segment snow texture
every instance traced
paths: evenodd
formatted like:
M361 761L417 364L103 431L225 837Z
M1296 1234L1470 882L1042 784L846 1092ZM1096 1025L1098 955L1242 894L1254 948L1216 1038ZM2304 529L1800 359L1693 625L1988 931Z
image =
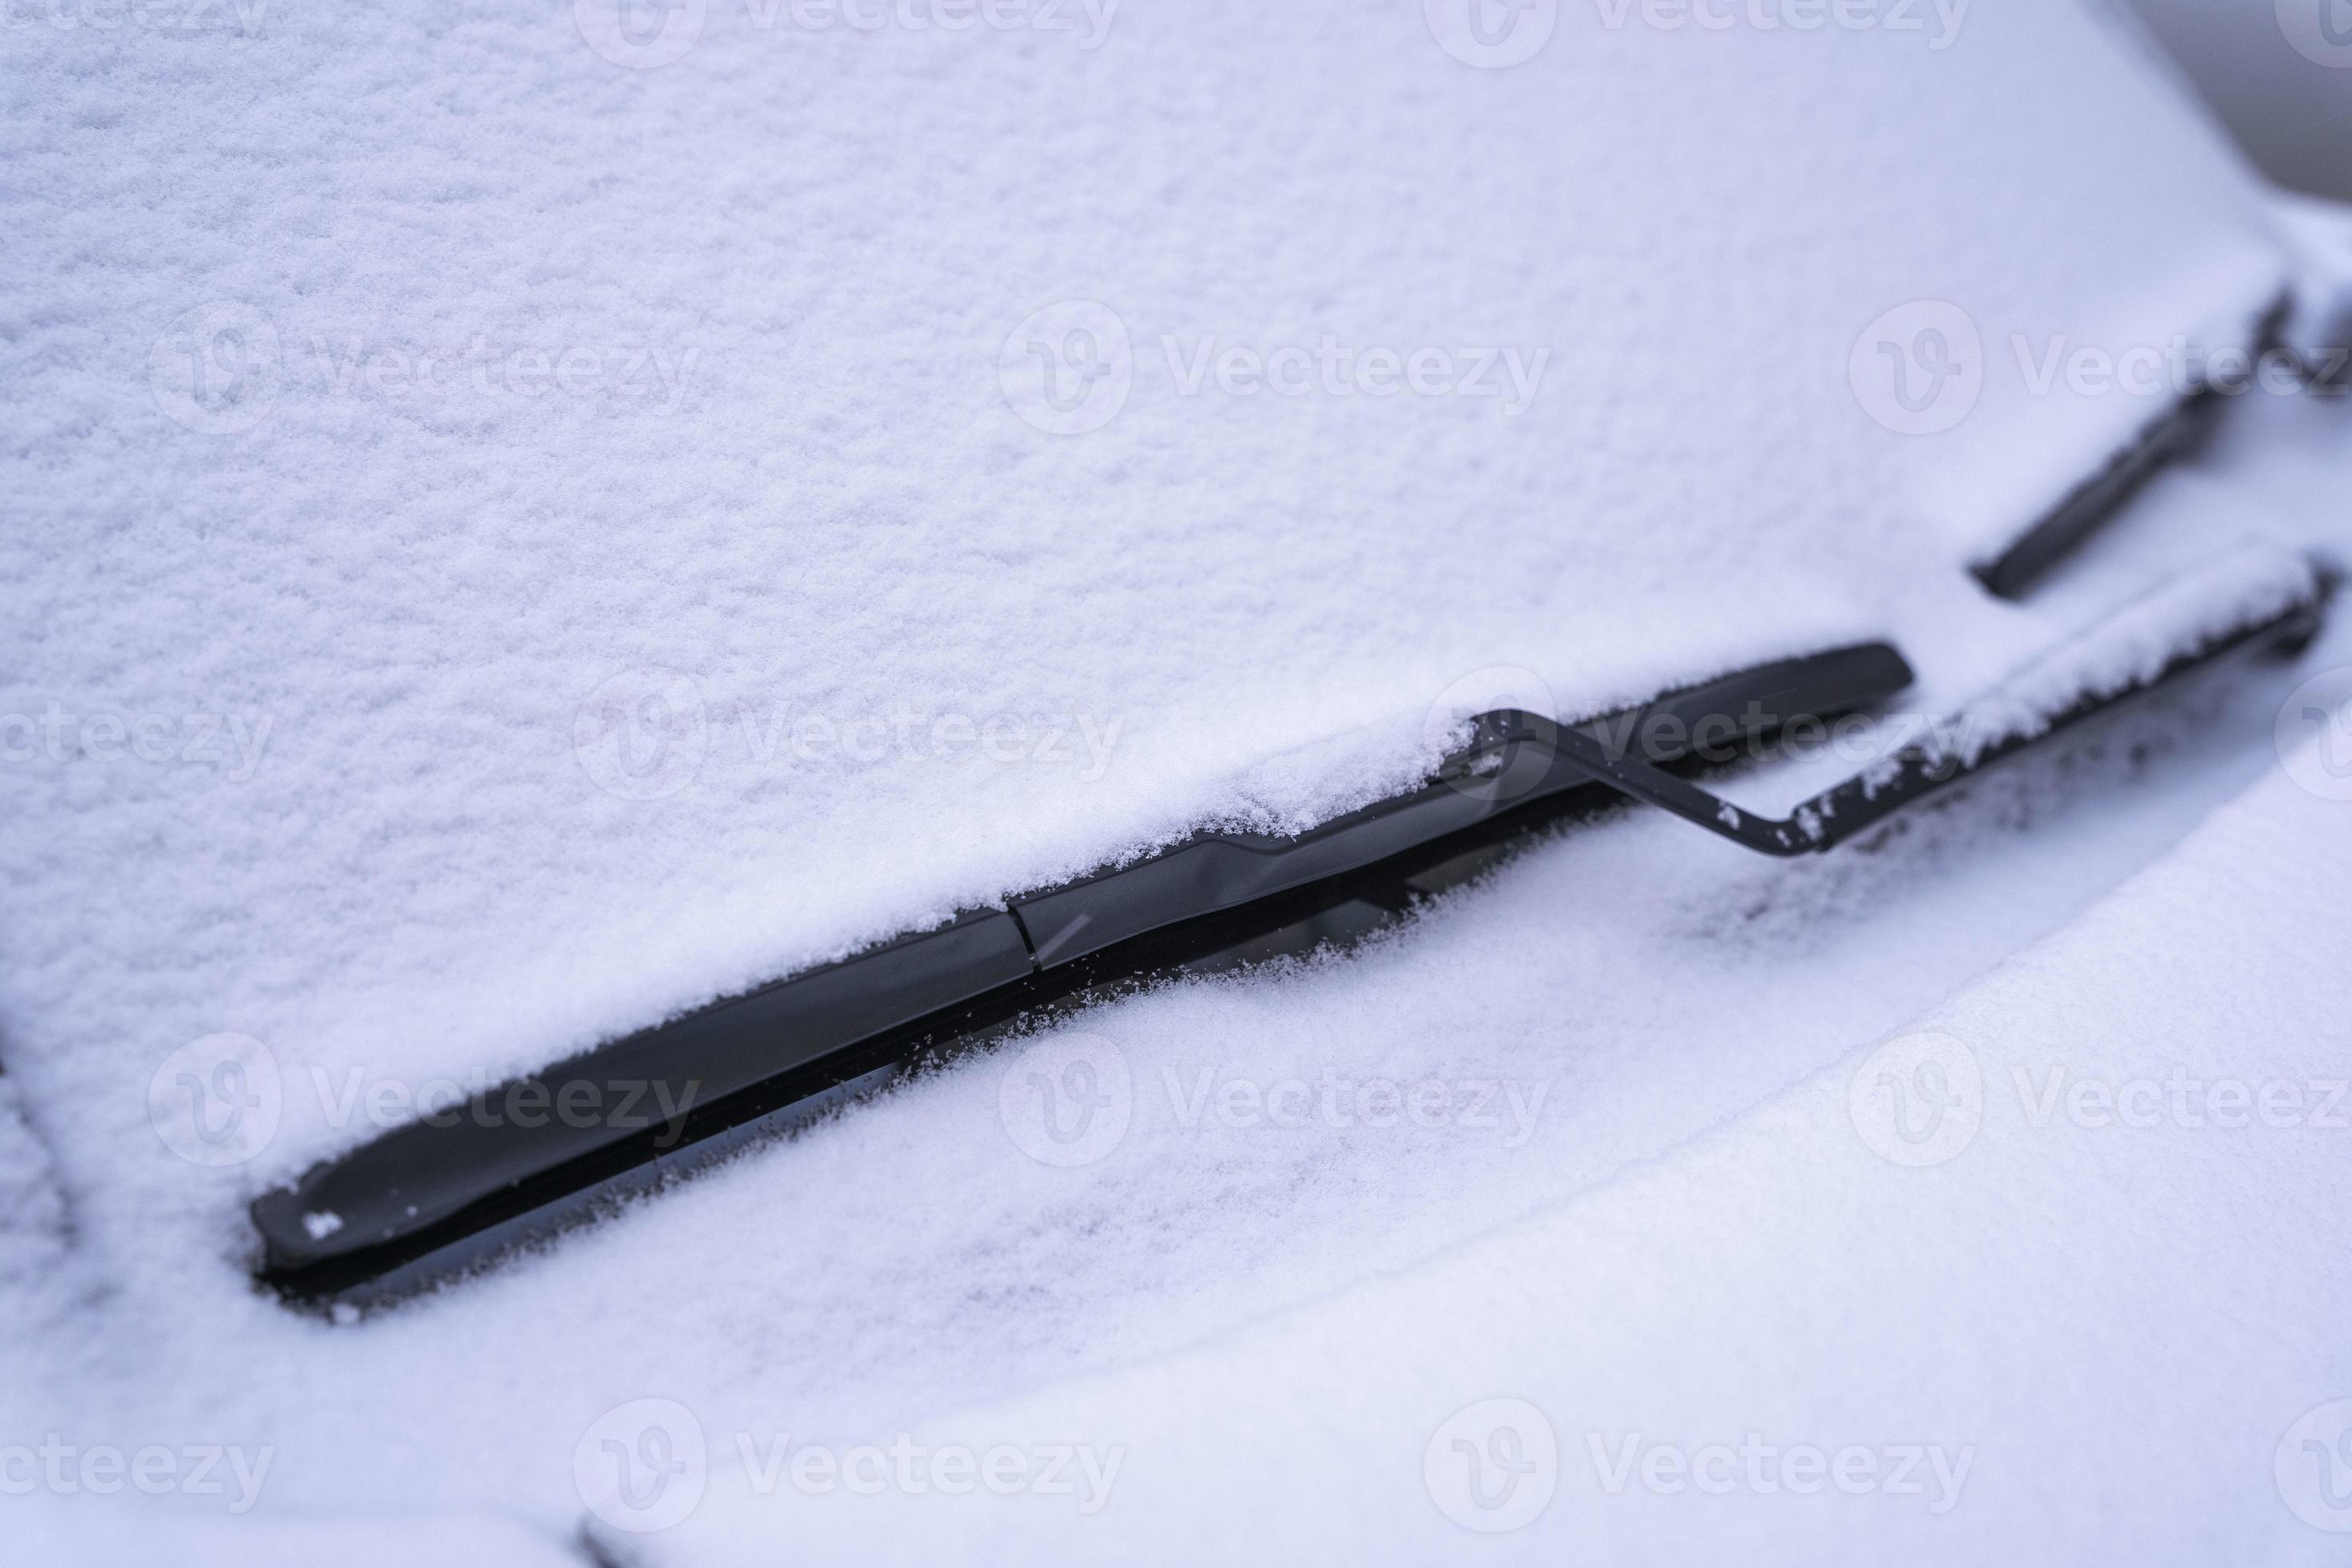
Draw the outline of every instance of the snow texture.
M488 1081L876 939L1222 822L1297 828L1412 780L1465 693L1580 716L1748 662L1869 635L1899 639L1940 714L2060 646L2094 684L2283 581L2207 573L2218 542L2344 543L2342 410L2249 396L2242 447L2172 480L2030 603L1991 601L1965 573L2146 425L2166 400L2034 389L2048 344L2233 343L2305 268L2236 158L2074 5L1975 0L1960 34L1660 30L1568 5L1545 49L1507 70L1461 64L1409 4L1135 5L1108 33L803 26L789 4L630 13L699 31L681 58L637 69L611 11L580 7L259 11L16 28L0 89L9 518L0 559L0 1058L37 1141L0 1119L1 1443L226 1444L280 1456L256 1515L200 1527L248 1555L528 1560L570 1551L605 1415L647 1397L690 1406L724 1452L737 1429L842 1443L1024 1403L1074 1373L1139 1379L1171 1468L1120 1498L1144 1521L1205 1468L1184 1407L1216 1387L1352 1455L1395 1429L1166 1357L1262 1359L1306 1301L1423 1394L1452 1386L1425 1341L1451 1256L1500 1333L1624 1268L1744 1261L1737 1285L1591 1342L1619 1361L1526 1358L1528 1398L1592 1365L1633 1391L1673 1329L1707 1357L1790 1330L1786 1357L1720 1385L1800 1401L1820 1323L1895 1358L1912 1277L1866 1271L1823 1297L1826 1189L1795 1187L1779 1266L1769 1159L1680 1182L1689 1149L1801 1148L1784 1092L2074 919L2272 764L2271 717L2300 672L2233 671L1991 779L1861 854L1781 867L1645 815L1547 844L1367 952L1150 993L891 1094L464 1289L354 1323L297 1318L249 1286L251 1196L404 1116L430 1084ZM1040 1164L1006 1135L1007 1073L1076 1034L1108 1042L1135 1095L1124 1141L1080 1170ZM2315 1336L2314 1277L2254 1268L2294 1216L2239 1225L2336 1179L2273 1148L2182 1210L2244 1275L2264 1336ZM1949 318L1980 341L1982 384L1953 429L1920 436L1854 366ZM1440 349L1498 395L1242 392L1216 365L1330 339L1347 378ZM1328 1079L1444 1088L1439 1124L1272 1126L1192 1108ZM2077 1284L1971 1253L2001 1283L1948 1306L1958 1326L2040 1279L2146 1355L2221 1321L2088 1297L2133 1281L2119 1228ZM121 1557L148 1512L0 1497L45 1562ZM2322 1041L2291 994L2225 988L2221 944L2198 941L2183 1005L2236 1006L2253 1035ZM1573 1237L1612 1214L1592 1271L1502 1273L1482 1232ZM1916 1193L1857 1188L1848 1239L1916 1237ZM877 1550L953 1554L992 1526L914 1510ZM1954 1200L2063 1216L2069 1165ZM2169 1046L2126 970L2099 990L2082 994ZM745 1550L765 1526L714 1496L703 1543ZM1818 1408L1863 1421L1875 1371L1859 1361ZM2090 629L2176 578L2180 614ZM2013 1363L2063 1405L2062 1338ZM2314 817L2304 889L2323 881L2345 825ZM2326 933L2243 921L2239 942L2294 952ZM2183 1410L2248 1385L2234 1366L2175 1389ZM1312 1484L1266 1530L1307 1530L1333 1506ZM1039 346L1066 408L1024 381ZM2264 1379L2328 1370L2282 1353Z
M1351 1290L1118 1372L929 1422L914 1436L928 1447L1094 1447L1111 1482L1065 1495L809 1492L732 1461L696 1518L644 1551L651 1564L1288 1560L1424 1563L1465 1552L1526 1562L1720 1562L1729 1542L1754 1563L2337 1563L2339 1540L2297 1516L2328 1519L2294 1433L2305 1415L2352 1391L2352 1346L2319 1306L2352 1288L2335 1219L2352 1196L2341 1083L2352 1041L2340 991L2352 942L2336 907L2352 859L2343 810L2278 773L2083 919L1932 1010L1895 1043L1858 1051L1735 1123L1547 1213ZM1481 1542L1442 1512L1451 1445L1427 1451L1456 1412L1503 1396L1533 1405L1558 1447L1540 1470L1528 1440L1523 1490L1553 1500L1520 1531ZM1950 1071L1951 1131L1907 1151L1874 1109L1884 1079L1910 1073L1903 1042L1931 1032ZM1797 1447L1867 1453L1837 1476L1781 1468ZM1702 1468L1645 1471L1662 1447ZM2290 1085L2267 1104L2243 1090Z
M1576 16L1525 70L1466 68L1408 7L1330 4L1129 11L1097 49L1055 33L814 30L719 6L685 58L649 70L608 64L562 13L264 15L258 37L40 29L17 58L7 142L16 490L0 713L70 717L7 771L0 1027L110 1251L230 1244L240 1200L371 1131L326 1113L308 1075L422 1083L524 1069L720 994L1219 820L1309 821L1411 774L1431 703L1475 671L1523 667L1574 712L1849 636L1948 629L1943 670L1989 679L2044 633L1981 599L1902 494L1922 447L1861 416L1846 360L1871 317L1918 299L1961 300L1984 331L2166 334L2250 314L2281 288L2286 262L2232 158L2068 6L1978 5L1952 47L1918 35L1687 37ZM1182 395L1195 351L1321 343L1551 353L1540 393L1514 418L1496 397ZM292 1085L276 1138L251 1163L194 1173L156 1143L138 1098L173 1050L226 1031L260 1040ZM1023 422L1000 387L999 353L1037 310L1074 298L1116 311L1134 347L1127 403L1102 430L1053 436ZM2111 431L2001 434L2003 461L2078 477ZM1012 763L932 733L938 719L1000 727ZM156 752L217 761L146 762L114 730L149 717ZM803 756L804 719L842 734Z
M2078 636L2065 640L1966 704L1951 724L1948 751L1972 765L1988 748L2013 739L2036 737L2086 700L2105 700L2155 682L2178 658L2212 648L2315 601L2319 590L2311 556L2275 542L2253 542L2239 546L2147 591Z

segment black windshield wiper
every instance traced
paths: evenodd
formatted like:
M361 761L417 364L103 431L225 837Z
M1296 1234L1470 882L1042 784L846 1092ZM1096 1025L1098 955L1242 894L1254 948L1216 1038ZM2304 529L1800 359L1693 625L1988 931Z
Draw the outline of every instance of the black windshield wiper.
M1608 809L1630 795L1768 856L1823 852L1916 800L2143 690L2233 652L2308 637L2322 609L2318 588L2308 600L2204 639L2147 678L2082 700L2032 731L1957 749L1934 740L1880 759L1780 822L1740 810L1691 779L1696 763L1767 740L1799 720L1829 721L1883 701L1912 681L1903 657L1883 643L1849 647L1754 669L1663 698L1646 708L1573 725L1518 711L1486 714L1428 784L1294 837L1206 831L1131 864L1018 899L689 1014L403 1126L258 1199L251 1210L265 1247L260 1277L296 1300L360 1300L400 1295L537 1240L880 1083L908 1058L1003 1030L1023 1016L1162 977L1307 950L1390 924L1431 892L1465 879L1545 825Z
M1039 1008L1131 981L1306 948L1385 923L1444 881L1442 868L1475 861L1549 822L1608 808L1622 797L1511 716L1487 716L1429 784L1294 837L1203 831L1144 859L957 919L647 1029L392 1131L252 1205L265 1249L261 1276L296 1299L395 1294L562 1228L585 1215L857 1092L914 1054L984 1033ZM1795 715L1831 719L1882 700L1911 683L1911 669L1891 647L1868 644L1769 665L1666 696L1641 710L1614 716L1660 768L1686 766L1694 733L1752 742Z

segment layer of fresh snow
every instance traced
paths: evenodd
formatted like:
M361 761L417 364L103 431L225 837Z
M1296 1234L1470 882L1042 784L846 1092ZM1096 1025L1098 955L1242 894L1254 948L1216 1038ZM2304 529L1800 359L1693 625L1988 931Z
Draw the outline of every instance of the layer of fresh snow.
M369 1131L328 1114L308 1075L423 1083L521 1069L741 985L1218 819L1308 820L1409 774L1433 701L1480 669L1526 668L1573 712L1846 636L1899 633L1962 688L1995 675L2055 629L1986 600L1958 569L2028 498L1940 531L1906 497L1937 462L2084 472L2115 431L2041 426L2001 344L2011 333L2166 336L2248 317L2281 289L2288 262L2232 154L2070 5L1979 3L1948 48L1929 32L1664 32L1570 7L1542 55L1509 71L1459 64L1412 7L1327 3L1128 10L1097 49L1054 33L817 30L711 6L692 52L656 69L609 65L562 12L264 16L259 38L35 28L6 89L8 409L20 523L0 539L0 714L67 716L0 779L0 1038L48 1120L95 1247L214 1274L243 1243L242 1200ZM1321 342L1350 349L1549 351L1541 388L1515 417L1500 397L1182 394L1194 353ZM1979 414L1942 443L1893 433L1866 415L1847 373L1872 319L1917 300L1957 301L1991 344ZM191 1170L152 1135L143 1095L175 1049L227 1033L258 1041L292 1087L268 1145L247 1163ZM1113 310L1134 348L1125 405L1101 430L1054 435L1024 422L1000 384L1000 352L1107 321L1031 317L1071 299ZM1022 762L931 755L938 719L1023 727ZM114 732L152 716L150 743L194 763L144 762ZM875 726L801 755L799 723ZM564 385L530 367L580 349Z
M2266 541L2241 544L2149 589L1969 700L1952 718L1949 753L1974 764L1987 749L2007 741L2037 738L2086 700L2102 700L2154 684L2178 658L2211 648L2314 601L2318 592L2317 569L2308 554L2281 542Z
M706 1426L852 1444L1225 1335L1514 1223L1549 1230L1633 1191L1635 1235L1696 1268L1738 1194L1623 1178L1742 1116L2075 916L2271 763L2271 716L2307 671L2239 671L1990 782L1867 854L1770 867L1675 823L1633 816L1542 848L1376 950L1296 972L1170 988L1089 1016L1138 1095L1121 1145L1078 1170L1031 1161L1002 1117L1006 1057L928 1079L494 1279L357 1325L297 1319L247 1286L248 1196L376 1127L349 1097L520 1069L746 983L1216 820L1305 823L1411 774L1440 694L1537 678L1565 713L1851 635L1897 637L1941 712L2238 539L2345 540L2341 410L2249 396L2238 423L2281 437L2160 490L2045 595L2000 605L1962 571L2159 409L2147 399L2038 396L2010 341L2130 346L2242 332L2298 268L2232 158L2069 5L1976 0L1952 48L1910 34L1617 31L1574 5L1534 60L1490 72L1449 58L1412 5L1122 9L1099 49L1052 34L814 31L711 5L686 58L642 71L600 59L563 10L262 15L260 37L48 26L16 31L0 98L11 528L0 531L0 715L71 715L0 778L0 1054L37 1140L0 1128L0 1166L26 1173L0 1237L0 1442L227 1444L277 1454L257 1521L162 1504L226 1538L299 1526L387 1539L357 1511L511 1510L558 1551L612 1410L667 1398ZM1316 346L1552 351L1535 399L1181 395L1163 348ZM1100 430L1049 435L1007 401L999 357L1044 308L1091 298L1118 313L1134 349L1126 402ZM1881 317L1953 301L1986 349L1974 411L1939 437L1885 429L1848 378ZM1069 716L1063 759L1014 762L794 755L794 723ZM1192 1096L1333 1079L1459 1092L1437 1126L1229 1125ZM1682 1328L1731 1345L1787 1322L1800 1371L1819 1232L1801 1226L1753 1315ZM132 1527L91 1498L37 1510L49 1560L107 1560ZM197 1145L166 1116L184 1074L273 1112ZM530 396L467 362L576 349L604 367ZM2247 1273L2266 1333L2309 1331L2311 1279ZM1840 1299L1857 1343L1891 1345L1896 1293L1868 1275ZM278 347L215 377L251 401L189 405L185 348L254 353ZM435 392L347 372L357 353L442 357ZM1386 1317L1381 1288L1379 1359L1422 1365L1432 1320ZM2122 1343L2165 1354L2171 1320L2107 1316ZM965 1526L914 1514L908 1552L953 1551ZM142 717L176 762L106 755ZM2256 991L2233 1003L2252 1031L2304 1027ZM1196 1479L1180 1402L1147 1415ZM2051 1380L2064 1337L2020 1347L2017 1366ZM1260 1375L1254 1409L1282 1428L1286 1384Z
M1681 824L1633 814L1534 853L1377 949L1297 973L1185 984L1087 1016L1074 1033L1110 1042L1131 1070L1133 1116L1120 1145L1082 1168L1040 1165L1008 1133L1002 1094L1024 1047L924 1081L499 1275L356 1325L320 1325L226 1283L159 1308L151 1280L83 1247L76 1266L117 1276L102 1303L59 1318L36 1342L40 1376L0 1386L5 1430L129 1446L162 1435L277 1449L264 1514L477 1506L519 1510L556 1540L581 1516L580 1451L645 1436L610 1414L662 1399L689 1409L712 1445L717 1522L736 1432L847 1448L940 1424L943 1412L1012 1406L1056 1379L1214 1345L1265 1313L1352 1291L1482 1235L1613 1187L1833 1062L1902 1030L1971 978L2074 916L2276 763L2271 718L2314 670L2352 664L2352 639L2339 634L2295 667L2249 666L1986 780L1949 807L1915 816L1884 848L1788 866L1762 863ZM2238 526L2333 505L2347 441L2336 410L2313 406L2225 455L2226 466L2166 481L2109 541L2122 556L2220 500ZM1190 1110L1204 1079L1213 1097L1237 1084L1497 1084L1479 1126L1464 1089L1436 1126L1275 1126L1265 1115ZM2310 1038L2265 970L2232 991L2225 971L2185 970L2254 1037ZM1648 1246L1705 1258L1722 1204L1675 1189L1638 1217ZM2327 1320L2334 1297L2250 1273L2262 1334L2300 1333ZM2031 1319L2007 1344L2021 1366L2062 1373L2079 1322ZM2137 1314L2106 1312L2098 1331L2161 1358L2178 1330L2155 1293ZM1801 1252L1780 1289L1829 1290L1855 1332L1879 1311L1872 1279L1833 1288ZM2320 812L2293 824L2311 839L2305 873L2324 889L2344 819ZM1419 1356L1432 1323L1404 1315L1373 1360ZM1285 1381L1263 1380L1251 1410L1277 1424L1297 1405ZM2195 927L2147 960L2182 964L2215 946ZM1714 1333L1769 1335L1736 1293ZM2220 1353L2181 1375L2234 1388L2240 1361ZM961 1525L951 1518L906 1550L951 1552ZM1883 1242L1857 1224L1853 1247L1905 1246L1904 1215ZM2336 970L2318 967L2297 982L2324 999ZM2273 935L2248 917L2239 940L2258 948ZM2007 1310L2015 1293L1998 1278L1980 1288ZM2154 1052L2173 1036L2136 1011ZM2298 903L2281 940L2305 942ZM2291 1185L2259 1201L2293 1207Z
M1907 1025L1706 1138L1663 1153L1569 1204L1350 1290L1111 1373L919 1423L908 1436L926 1449L1093 1449L1103 1485L1072 1463L1068 1493L914 1495L896 1479L870 1497L743 1461L723 1429L697 1515L664 1534L606 1533L656 1564L1212 1561L1631 1563L2308 1564L2339 1562L2348 1512L2336 1438L2352 1426L2352 1352L2336 1309L2352 1284L2338 1219L2352 1198L2346 997L2352 939L2339 905L2352 866L2348 810L2275 772L2156 866L2072 925ZM848 1436L802 1435L784 1448L890 1446L898 1434L877 1427ZM1505 1447L1471 1409L1507 1399ZM1906 1139L1884 1096L1890 1082L1906 1092ZM1490 1503L1481 1510L1463 1477L1475 1458Z

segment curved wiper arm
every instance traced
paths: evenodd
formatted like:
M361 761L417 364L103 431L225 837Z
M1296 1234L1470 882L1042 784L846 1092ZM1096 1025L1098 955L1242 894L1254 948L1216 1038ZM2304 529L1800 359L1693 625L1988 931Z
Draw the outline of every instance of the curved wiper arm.
M2199 668L2244 650L2301 642L2317 630L2325 588L2315 585L2310 598L2198 641L2177 654L2154 673L2087 696L2033 724L1987 733L1963 718L1948 723L1799 805L1783 820L1750 812L1610 741L1605 727L1593 724L1554 726L1524 714L1515 721L1550 729L1550 742L1563 757L1610 786L1759 853L1782 858L1827 852L1906 807L2067 728Z

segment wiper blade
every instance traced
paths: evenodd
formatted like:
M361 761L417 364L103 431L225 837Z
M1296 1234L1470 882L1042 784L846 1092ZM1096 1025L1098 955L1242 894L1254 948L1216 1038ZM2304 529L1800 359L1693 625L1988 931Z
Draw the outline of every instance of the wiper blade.
M2009 601L2023 598L2042 577L2117 515L2149 480L2172 464L2194 454L2210 438L2234 392L2200 375L2177 399L1999 552L1969 567L1987 592ZM2248 373L2283 347L2282 332L2294 310L2294 296L2288 292L2273 300L2250 326L2243 342ZM2317 375L2305 372L2305 384L2317 387Z
M395 1296L548 1235L864 1089L912 1056L995 1029L1029 1012L1124 984L1314 946L1397 917L1458 867L1562 817L1610 808L1619 794L1512 714L1474 720L1472 738L1425 786L1295 836L1202 832L1140 861L1020 899L699 1010L408 1123L257 1200L251 1213L266 1248L260 1276L294 1299L322 1300ZM1832 719L1888 698L1911 683L1912 670L1894 648L1874 643L1768 665L1674 694L1612 721L1641 738L1644 758L1663 769L1688 764L1693 735L1752 742L1795 717ZM597 1108L593 1115L565 1117L565 1104Z

